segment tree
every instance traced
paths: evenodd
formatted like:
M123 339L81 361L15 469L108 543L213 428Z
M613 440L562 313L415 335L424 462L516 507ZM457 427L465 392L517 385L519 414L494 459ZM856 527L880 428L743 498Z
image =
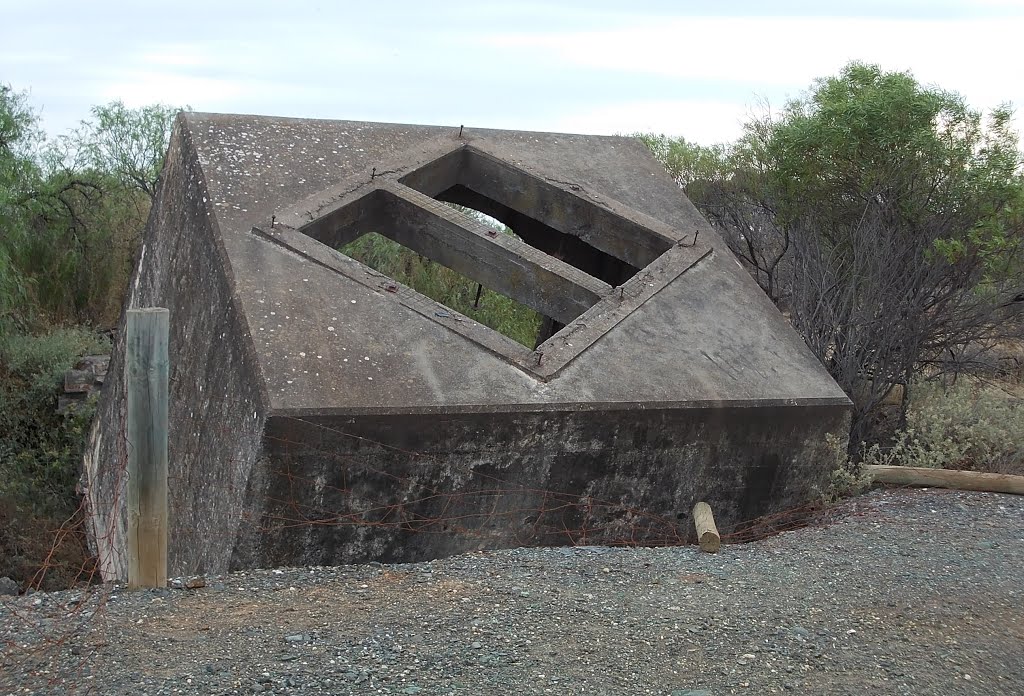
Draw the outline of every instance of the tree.
M747 124L741 140L717 149L648 139L698 207L720 231L769 296L792 317L793 325L855 403L851 446L870 436L878 405L896 384L907 386L915 374L965 371L996 340L1021 328L1006 316L1024 287L1022 159L1008 106L995 109L986 120L957 94L919 84L909 73L882 71L879 67L852 62L837 76L818 80L807 95L788 104L779 115L768 114Z
M82 128L75 136L76 145L86 157L86 161L92 168L115 176L122 188L139 190L152 200L155 196L158 182L175 116L181 109L158 104L132 109L127 108L120 100L92 108L93 120L84 122Z
M11 249L25 237L27 224L26 211L23 204L26 194L39 179L40 173L31 155L40 138L36 116L28 105L26 94L15 92L9 85L0 83L0 335L11 321L19 321L25 298L25 279L11 256Z
M0 92L0 259L0 321L26 328L70 321L109 325L116 320L134 253L155 192L176 109L158 105L129 110L119 101L92 109L93 117L72 133L47 142L38 127L37 117L28 105L26 96L3 86Z
M54 408L56 384L83 353L109 350L109 343L94 329L111 327L117 319L127 287L130 267L161 171L173 110L160 106L131 110L117 102L93 110L93 119L68 136L46 141L26 95L0 84L0 429L5 434L0 440L0 573L25 583L46 573L53 590L72 582L87 565L81 547L74 551L75 532L63 525L78 509L74 488L92 406L89 402L73 413L61 416ZM53 562L69 558L69 574L54 579ZM62 528L55 542L52 529Z

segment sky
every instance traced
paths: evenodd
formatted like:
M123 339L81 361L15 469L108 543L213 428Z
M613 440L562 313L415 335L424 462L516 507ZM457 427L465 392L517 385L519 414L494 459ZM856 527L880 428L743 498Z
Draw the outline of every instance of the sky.
M805 93L816 78L834 75L851 59L875 63L888 70L910 70L919 81L963 94L971 106L986 110L1008 101L1024 109L1024 0L758 1L587 0L505 1L471 0L247 2L179 0L170 3L36 0L0 0L0 81L27 92L49 135L61 134L89 116L89 107L118 99L132 107L160 103L202 111L603 134L657 131L705 144L735 140L747 119ZM1024 121L1018 114L1014 125L1021 132Z

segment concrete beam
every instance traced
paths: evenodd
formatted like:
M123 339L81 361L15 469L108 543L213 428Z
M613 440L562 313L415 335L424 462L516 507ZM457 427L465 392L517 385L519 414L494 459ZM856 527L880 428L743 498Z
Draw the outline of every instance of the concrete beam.
M375 231L484 285L563 323L573 320L611 291L611 286L513 237L497 232L450 207L403 185L390 182L378 190L383 204L375 221Z
M299 228L301 232L334 249L339 249L361 236L376 217L381 204L380 191L372 188L368 194L346 204L332 206L314 219L304 224ZM285 219L281 220L282 224L290 224L290 215Z
M562 232L578 238L595 248L638 268L643 268L675 244L675 239L617 214L593 202L515 167L486 153L467 148L462 165L458 170L458 184L478 193Z
M464 147L446 154L423 167L416 169L400 178L399 182L432 198L436 198L439 194L457 184L459 180L460 172L464 169L471 151Z

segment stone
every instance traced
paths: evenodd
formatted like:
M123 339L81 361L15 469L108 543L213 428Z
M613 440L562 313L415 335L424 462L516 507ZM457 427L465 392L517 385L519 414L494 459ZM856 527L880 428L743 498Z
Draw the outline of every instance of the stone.
M0 577L0 595L18 595L20 591L20 585L8 577Z

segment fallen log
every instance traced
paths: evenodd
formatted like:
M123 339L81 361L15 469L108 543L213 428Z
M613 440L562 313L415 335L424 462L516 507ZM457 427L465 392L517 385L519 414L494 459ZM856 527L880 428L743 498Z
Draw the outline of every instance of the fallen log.
M865 469L875 483L903 486L916 486L946 488L986 492L994 492L1024 495L1024 476L969 471L876 465L867 465Z
M693 517L701 550L706 552L715 553L719 550L721 542L719 533L714 522L712 511L709 505L705 502L698 502L695 506L693 512Z

